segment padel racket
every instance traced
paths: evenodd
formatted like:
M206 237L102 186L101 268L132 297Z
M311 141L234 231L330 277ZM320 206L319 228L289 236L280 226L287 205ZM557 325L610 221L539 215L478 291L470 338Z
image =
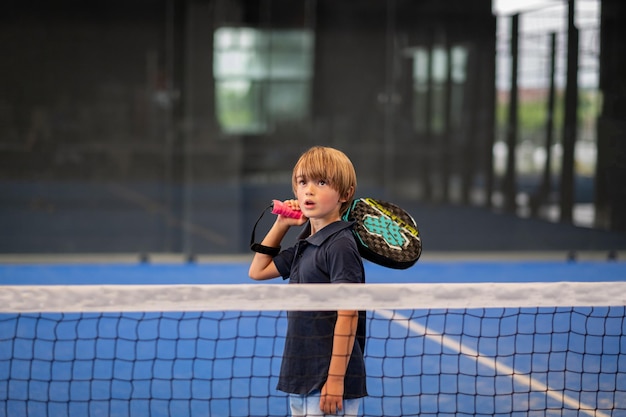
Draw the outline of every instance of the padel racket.
M360 198L355 200L343 216L343 220L354 221L353 233L360 253L364 259L383 266L396 269L406 269L415 264L421 255L422 245L418 227L413 217L404 210L394 204L371 198ZM266 210L271 209L273 214L296 218L301 218L302 212L293 210L278 200L273 200L271 205L264 210L254 226L252 232L250 246L252 250L274 256L278 254L280 248L269 248L254 242L256 228Z
M396 269L406 269L415 264L421 255L422 243L417 224L410 214L395 204L371 198L359 198L354 200L348 211L344 215L342 219L355 222L353 230L361 256L365 259L383 266Z

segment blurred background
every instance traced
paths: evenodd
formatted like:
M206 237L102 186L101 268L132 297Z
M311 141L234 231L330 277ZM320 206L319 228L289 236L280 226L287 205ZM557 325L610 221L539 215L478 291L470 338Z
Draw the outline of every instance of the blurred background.
M291 198L290 171L300 154L313 144L337 147L352 157L359 179L357 194L395 202L412 212L421 230L425 251L600 251L610 253L626 249L626 54L622 53L626 29L626 4L621 0L299 0L6 0L0 22L0 254L109 254L114 253L216 255L249 253L250 234L257 217L273 198Z

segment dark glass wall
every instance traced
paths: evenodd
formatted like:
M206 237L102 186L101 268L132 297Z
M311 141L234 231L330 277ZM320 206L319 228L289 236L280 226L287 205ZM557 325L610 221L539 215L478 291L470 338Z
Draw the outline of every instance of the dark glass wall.
M330 145L344 150L354 161L359 177L359 194L396 201L408 207L430 233L431 250L476 250L476 240L458 239L458 228L445 219L467 216L463 224L494 210L493 152L495 117L496 20L489 1L327 0L239 0L139 0L92 2L30 0L8 2L0 19L0 44L4 55L0 68L0 253L163 253L226 254L246 252L253 223L272 198L290 198L290 170L301 152L313 145ZM531 239L520 243L512 239L506 249L532 248ZM491 241L483 249L503 248ZM602 246L591 242L586 249Z

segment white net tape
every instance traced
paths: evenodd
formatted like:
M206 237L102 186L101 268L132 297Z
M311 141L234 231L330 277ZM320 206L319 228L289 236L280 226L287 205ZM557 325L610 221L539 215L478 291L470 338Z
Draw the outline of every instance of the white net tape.
M626 282L556 282L552 283L483 283L399 284L334 284L330 285L316 284L283 285L271 284L197 285L147 285L3 286L0 292L0 312L117 312L140 311L144 312L161 311L256 311L346 309L376 310L381 309L426 309L443 308L450 309L524 307L626 306Z

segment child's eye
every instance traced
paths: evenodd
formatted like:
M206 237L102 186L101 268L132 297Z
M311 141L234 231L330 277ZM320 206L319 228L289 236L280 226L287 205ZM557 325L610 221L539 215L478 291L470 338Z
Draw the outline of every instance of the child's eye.
M319 180L318 183L318 185L322 186L327 185L327 181L325 180Z

